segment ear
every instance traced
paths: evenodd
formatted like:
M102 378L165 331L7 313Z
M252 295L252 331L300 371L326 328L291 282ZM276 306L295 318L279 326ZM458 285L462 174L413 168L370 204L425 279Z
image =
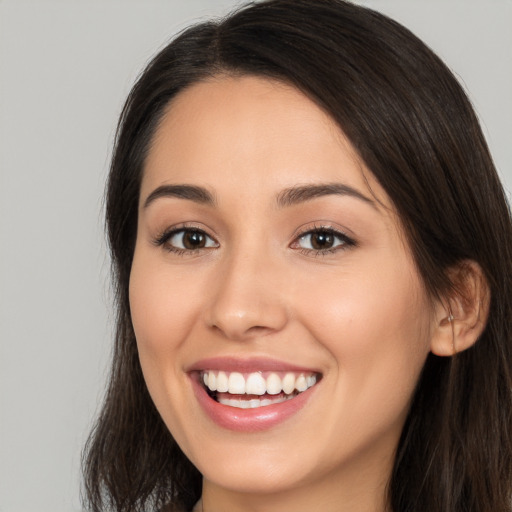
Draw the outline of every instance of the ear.
M490 290L486 279L480 266L474 261L464 260L448 272L448 277L453 286L447 296L436 302L433 331L431 339L431 353L440 356L451 356L474 345L486 326L489 311L490 299Z

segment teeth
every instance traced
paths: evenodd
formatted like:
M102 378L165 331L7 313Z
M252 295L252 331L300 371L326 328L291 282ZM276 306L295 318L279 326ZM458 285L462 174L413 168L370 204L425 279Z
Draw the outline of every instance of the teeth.
M273 404L281 403L285 401L293 398L293 395L281 395L276 397L261 399L254 399L246 400L238 398L231 398L219 397L218 399L219 403L233 407L244 409L261 407Z
M207 385L211 390L215 390L217 389L216 380L217 380L215 374L212 372L210 372L207 379Z
M252 399L249 401L250 407L251 408L256 408L260 406L260 399Z
M317 378L315 374L309 374L288 372L284 375L273 372L268 374L265 378L262 372L255 372L245 375L238 372L233 372L215 371L211 370L202 372L202 379L206 387L212 392L227 393L234 395L254 395L258 396L267 395L278 395L283 392L286 395L294 395L296 391L300 393L305 391L316 384ZM258 401L258 408L265 400L254 399ZM250 403L246 399L243 405L235 405L238 407L246 407L245 402ZM226 400L238 400L238 398L230 398ZM264 399L268 401L268 396Z
M275 395L280 393L282 390L282 382L280 378L277 374L273 373L272 373L267 377L266 381L267 393L271 395Z
M209 388L211 391L226 392L229 390L228 378L225 372L219 372L217 376L216 383L216 389L213 389ZM208 372L210 375L214 372Z
M308 389L308 387L306 379L304 376L305 375L300 375L297 379L295 383L295 388L296 386L297 391L302 392Z
M251 373L248 377L245 386L245 393L253 395L262 395L266 393L266 381L260 373Z
M282 384L282 388L285 394L290 394L294 391L295 387L295 375L292 373L287 373L284 378Z
M228 392L231 394L245 394L246 390L245 380L242 374L237 372L234 372L229 375L228 384Z

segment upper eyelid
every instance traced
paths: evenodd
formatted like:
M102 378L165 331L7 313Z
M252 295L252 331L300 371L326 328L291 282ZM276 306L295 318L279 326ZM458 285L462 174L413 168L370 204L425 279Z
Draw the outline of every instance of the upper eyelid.
M295 249L300 249L294 246L299 244L299 240L305 236L324 231L330 233L335 237L342 240L344 243L336 247L325 249L315 250L317 249L306 249L300 248L301 251L311 252L317 254L337 251L344 248L355 247L359 245L355 237L346 233L343 229L335 227L329 224L324 224L320 226L318 225L311 227L306 227L301 231L296 231L291 243L290 243L289 247Z
M303 236L319 231L327 231L340 235L344 237L355 241L355 236L348 230L344 228L335 226L331 223L327 222L323 223L316 223L311 224L305 224L301 226L295 230L292 236L292 240L295 240Z
M157 234L153 239L153 243L157 245L164 243L168 240L173 236L182 231L198 231L205 234L207 236L212 239L215 243L219 244L218 239L214 236L206 229L194 223L183 223L172 226L166 228L162 231Z
M325 231L330 232L334 235L349 241L353 246L357 244L355 237L344 229L340 227L336 227L327 222L319 224L315 223L311 224L305 224L301 226L294 231L290 245L294 244L302 237L320 231ZM152 240L155 245L160 245L166 242L173 236L180 232L189 230L194 231L198 231L203 233L217 244L220 245L219 238L211 234L209 230L195 222L185 222L167 228L162 231L155 237Z

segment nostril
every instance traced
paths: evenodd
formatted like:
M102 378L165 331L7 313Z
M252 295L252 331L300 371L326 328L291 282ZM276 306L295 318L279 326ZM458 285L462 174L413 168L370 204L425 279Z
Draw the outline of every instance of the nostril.
M262 336L282 330L288 322L288 307L280 287L268 286L252 274L248 276L246 271L241 278L242 272L230 269L224 277L216 286L212 285L211 295L209 295L204 314L205 323L209 328L221 333L224 338L240 341L251 337Z
M273 331L274 330L269 327L261 326L254 326L247 330L248 333L252 332L258 334L263 334L267 332L269 332L269 333Z
M243 318L240 318L235 320L220 322L212 322L209 327L215 332L227 338L239 341L256 337L261 337L269 335L275 332L279 331L279 327L260 325L252 325Z

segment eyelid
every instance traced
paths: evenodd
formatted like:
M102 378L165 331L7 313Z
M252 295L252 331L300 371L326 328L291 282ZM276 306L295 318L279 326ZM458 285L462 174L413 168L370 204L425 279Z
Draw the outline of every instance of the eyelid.
M306 254L326 254L348 249L349 248L358 245L354 237L348 235L344 229L332 225L332 223L325 222L321 224L316 223L302 226L295 231L290 248L297 249ZM300 240L304 237L319 232L326 232L343 241L343 243L327 249L308 249L302 248L298 245Z
M356 240L351 236L347 235L344 229L335 226L331 223L326 222L321 224L315 223L301 226L294 232L292 241L289 246L293 249L297 249L306 254L326 254L344 250L357 245ZM197 223L184 222L176 225L170 226L165 229L152 239L152 243L158 247L164 247L167 251L179 254L196 254L205 250L209 250L220 247L220 245L216 238L209 233L209 230ZM187 231L196 231L203 234L214 242L215 246L203 247L199 247L196 249L190 249L171 246L166 247L166 243L174 236L181 232ZM299 246L299 241L308 235L312 235L319 232L327 232L344 243L339 243L333 247L324 249L304 248Z
M334 234L338 234L351 240L355 243L355 234L350 230L333 222L325 220L317 220L319 221L309 222L304 224L298 227L293 233L291 237L294 240L309 233L319 231L329 231Z
M164 246L169 252L173 252L181 254L186 253L198 253L204 250L209 250L218 247L219 243L215 237L210 234L208 230L196 223L187 222L167 227L152 239L153 244L158 247ZM184 249L177 247L165 247L165 245L172 237L181 232L185 232L188 231L193 231L200 232L213 241L217 245L214 247L206 247L195 249Z

